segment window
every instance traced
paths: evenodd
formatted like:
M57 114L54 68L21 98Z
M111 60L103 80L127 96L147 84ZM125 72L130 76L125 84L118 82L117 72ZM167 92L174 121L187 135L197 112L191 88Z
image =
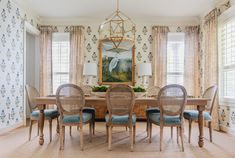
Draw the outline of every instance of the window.
M183 85L184 81L184 33L168 33L167 52L167 84L179 84Z
M220 95L222 98L223 99L235 99L235 19L232 19L223 24L220 28L220 40L219 42L220 50Z
M52 61L53 79L53 91L54 95L57 89L61 84L68 83L69 81L69 62L70 46L69 37L69 33L53 33L52 46Z

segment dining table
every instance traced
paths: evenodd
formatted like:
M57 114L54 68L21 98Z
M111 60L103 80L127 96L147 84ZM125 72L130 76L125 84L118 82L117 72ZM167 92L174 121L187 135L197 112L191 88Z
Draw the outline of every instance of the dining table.
M210 99L208 98L187 98L186 102L186 106L195 106L197 109L199 113L198 118L198 122L199 132L198 143L199 147L203 147L204 145L204 135L203 131L204 125L204 120L203 111L205 110L207 103ZM35 97L35 103L36 103L39 110L40 110L39 119L39 128L40 126L39 133L39 144L42 145L44 144L44 136L43 132L44 126L44 110L46 107L46 105L56 105L56 97L54 96L43 96L39 97ZM86 105L95 106L107 106L106 102L106 98L102 97L92 96L87 96L89 97L85 97L85 99ZM139 105L156 106L157 104L157 99L153 97L140 97L135 99L135 105Z

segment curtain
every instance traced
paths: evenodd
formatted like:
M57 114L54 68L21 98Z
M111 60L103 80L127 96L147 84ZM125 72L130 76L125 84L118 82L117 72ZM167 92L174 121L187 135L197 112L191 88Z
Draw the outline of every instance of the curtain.
M53 93L52 89L53 81L52 76L53 78L52 71L52 33L56 31L56 27L48 26L42 26L39 28L40 32L40 85L39 92L40 90L40 95L45 96Z
M162 87L166 84L167 70L167 35L169 31L169 28L166 26L154 26L152 30L153 40L153 61L152 65L153 69L153 75L154 85L157 86Z
M70 81L71 83L79 85L82 84L83 73L84 55L85 49L84 51L85 45L84 27L82 26L70 26L69 30L70 34L70 77L69 75Z
M217 32L218 18L217 9L213 9L205 18L204 29L204 42L203 69L203 81L202 86L203 90L204 90L211 86L215 84L217 85L218 83L218 49ZM214 129L219 129L218 116L218 99L216 99L212 115L213 119L212 124Z
M188 26L186 27L185 28L185 45L184 62L185 60L184 66L185 64L184 71L184 85L187 91L187 94L190 96L194 96L198 97L200 95L199 78L199 26Z

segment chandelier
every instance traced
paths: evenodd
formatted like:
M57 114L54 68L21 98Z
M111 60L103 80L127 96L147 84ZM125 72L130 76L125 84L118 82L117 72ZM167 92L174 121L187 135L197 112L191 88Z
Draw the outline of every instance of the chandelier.
M115 12L107 18L106 19L99 27L99 30L100 40L105 42L108 46L104 47L109 49L108 50L116 52L122 52L130 50L134 45L135 41L135 34L136 30L135 25L132 21L132 20L119 10L119 0L117 0L117 8Z

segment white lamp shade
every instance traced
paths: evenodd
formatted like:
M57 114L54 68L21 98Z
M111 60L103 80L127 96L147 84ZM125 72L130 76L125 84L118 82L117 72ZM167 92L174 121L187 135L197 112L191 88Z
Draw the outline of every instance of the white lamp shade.
M141 76L151 76L152 74L152 68L151 63L140 63L137 65L138 75Z
M97 74L97 64L95 63L85 63L83 69L83 75L90 76L96 76Z

